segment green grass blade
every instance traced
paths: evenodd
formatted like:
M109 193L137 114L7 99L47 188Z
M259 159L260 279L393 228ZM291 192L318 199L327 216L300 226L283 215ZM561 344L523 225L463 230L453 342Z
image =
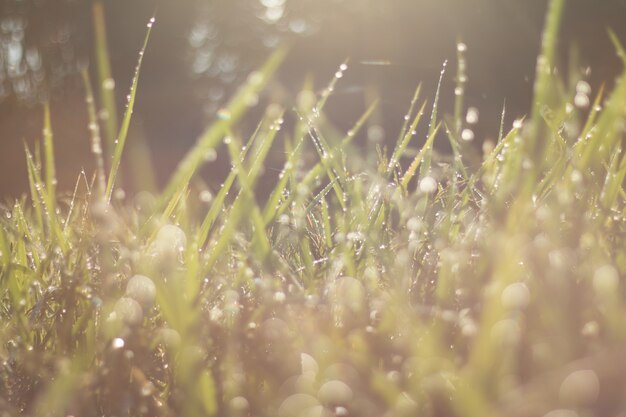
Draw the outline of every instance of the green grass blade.
M454 115L454 125L455 129L454 131L457 137L460 137L463 124L463 110L464 104L465 88L467 81L467 66L465 56L466 48L467 48L465 44L459 40L457 43L457 68L455 92Z
M112 157L111 153L115 146L115 142L118 132L118 120L117 109L115 101L114 83L111 72L109 52L106 29L104 7L101 0L97 0L93 3L92 10L96 58L98 77L98 81L100 86L101 102L101 106L103 110L106 142L107 158Z
M396 142L396 145L402 141L406 134L415 106L417 103L421 90L421 82L416 88L413 96L409 106L409 109L404 118L403 124L400 133Z
M241 162L238 157L238 142L233 138L227 144L228 148L234 168L237 173L238 181L241 187L241 192L238 198L243 200L250 211L251 217L251 221L254 231L254 240L253 244L259 245L259 252L260 259L265 259L271 250L271 246L265 230L265 224L260 210L256 202L254 191L254 185L256 178L254 178L252 171L246 172ZM258 174L262 161L267 154L265 151L265 155L260 155L255 162L259 161L255 168L256 174ZM272 143L268 139L265 143ZM260 154L264 154L261 150Z
M426 156L432 152L432 147L436 134L441 126L440 122L432 131L426 141L424 145L416 156L411 164L401 179L400 184L402 188L406 190L410 181L414 176L417 170L417 168L422 166L424 161L426 160Z
M422 155L418 164L420 168L420 179L427 175L431 168L432 151L435 136L439 126L437 123L438 106L439 102L440 91L447 64L447 61L445 61L442 68L437 86L437 87L429 124L427 141L420 152ZM409 179L405 183L408 185L408 182L413 175L413 172L407 177L406 173L404 177ZM403 185L405 182L403 177L403 179Z
M89 74L87 70L83 70L81 73L85 90L89 124L91 152L94 156L96 167L96 181L98 194L103 198L105 194L106 178L103 155L103 150L100 132L100 128L98 122L91 83L89 78Z
M534 89L534 95L531 116L530 132L526 140L528 147L529 156L535 156L543 155L545 144L543 142L543 119L541 115L543 110L544 106L553 107L555 104L554 96L555 92L555 87L553 69L556 65L556 51L561 19L564 7L565 0L550 0L546 22L542 37L542 46L540 55L537 61Z
M616 152L613 157L607 174L604 187L600 196L603 207L610 209L615 207L626 177L626 153L622 152L620 148L619 152ZM621 154L621 162L619 157Z
M626 51L621 43L619 39L613 30L609 30L608 32L610 39L613 44L613 45L616 50L617 56L621 59L624 66L626 67Z
M504 137L504 127L506 112L506 100L504 100L502 110L500 121L499 133L498 136L497 143L500 143Z
M387 177L390 177L403 155L412 137L415 137L414 133L420 121L424 110L426 105L425 101L413 119L409 128L405 133L401 140L397 142L396 146L387 166L386 173Z
M232 186L236 179L238 173L234 170L231 170L221 186L219 191L213 200L211 206L200 227L196 235L196 241L199 248L204 247L207 241L210 232L221 211L224 209L224 205ZM239 156L239 161L243 161L257 136L257 134L261 127L260 123L256 131L250 138L248 143L241 150Z
M59 221L55 212L51 211L52 201L45 185L41 178L40 171L28 147L25 148L30 188L34 206L38 212L38 216L41 216L45 222L52 243L57 243L65 254L69 248Z
M579 139L574 147L578 152L576 153L580 154L580 149L588 139L588 136L596 121L598 115L600 111L600 105L601 101L604 96L604 85L602 85L593 103L585 124L581 132Z
M45 175L46 187L48 195L47 199L51 212L55 214L56 208L56 186L57 182L55 170L55 162L52 129L50 115L50 108L48 103L44 103L44 117L43 140L45 163Z
M287 187L289 181L292 177L296 169L296 162L300 156L304 141L304 135L290 153L279 176L278 182L271 193L264 210L263 215L266 225L268 225L271 221L282 213L281 208L284 207L291 202L293 197L290 197L283 199L283 195ZM281 199L283 200L281 205Z
M599 117L594 129L590 133L590 138L584 144L581 157L581 169L590 169L594 172L600 170L609 155L613 153L620 139L621 135L620 129L618 121L623 120L626 115L626 72L625 70L616 83L616 88L606 101L603 111Z
M151 34L154 18L151 18L147 26L147 30L142 47L140 51L138 61L128 97L127 106L119 133L116 140L112 158L111 168L109 174L105 196L106 200L110 201L113 189L120 165L126 139L134 107L139 77L145 51Z
M326 89L323 90L321 97L315 109L318 114L321 114L322 110L325 106L328 98L335 89L336 85L339 80L343 75L343 72L347 69L347 65L349 61L346 59L340 66L339 70L331 80ZM341 76L337 75L341 74Z

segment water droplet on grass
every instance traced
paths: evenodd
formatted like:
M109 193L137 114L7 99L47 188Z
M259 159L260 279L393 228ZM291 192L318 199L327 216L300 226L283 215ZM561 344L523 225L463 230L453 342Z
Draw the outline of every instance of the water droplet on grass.
M156 287L153 281L149 278L143 275L135 275L128 281L126 289L126 295L135 300L145 309L149 309L153 306L156 296Z
M262 84L265 78L263 74L264 73L262 73L258 71L252 71L248 76L248 83L255 86L258 86Z
M127 297L121 297L116 303L114 309L116 316L120 318L126 325L132 326L140 324L143 320L143 312L141 306L138 302L131 298Z
M598 268L595 272L593 278L593 287L597 294L603 296L614 296L619 286L619 275L617 269L611 265L605 265Z
M503 306L508 309L522 309L528 306L530 299L530 292L528 288L524 283L519 282L508 285L503 291L501 295L501 301Z
M583 80L582 80L577 83L576 88L576 92L579 93L587 95L591 94L591 87L589 83Z
M114 79L109 77L109 78L104 79L102 83L102 88L106 90L113 90L115 87L115 83Z
M237 413L241 413L247 411L249 408L249 403L247 399L245 397L241 396L237 396L237 397L232 398L229 403L230 407L233 411Z
M124 347L125 343L124 339L120 338L114 338L112 342L112 349L120 349Z
M345 407L339 406L340 407L335 407L335 409L334 411L336 416L340 417L344 417L349 415L348 411Z
M155 390L155 387L153 383L149 381L142 385L141 390L141 395L145 397L149 396L153 394Z
M420 191L427 194L431 194L437 191L438 186L436 181L433 177L427 176L420 181L419 186Z
M231 119L231 114L229 110L225 108L221 108L217 111L217 115L216 113L218 119L221 120L227 121Z
M332 380L323 384L320 388L317 394L318 399L325 405L346 405L353 399L353 391L345 382L338 380Z
M119 200L123 200L126 196L126 194L124 190L120 188L117 188L114 193L113 196L114 199Z
M281 303L285 301L286 297L285 293L281 291L276 291L278 292L274 293L274 301Z
M310 355L302 352L300 356L301 360L301 374L310 373L314 375L317 374L319 370L319 366L316 360Z
M587 94L578 92L580 93L577 93L574 99L574 103L576 107L581 108L587 108L590 104L590 100Z
M470 107L467 111L466 118L466 122L469 124L475 124L478 122L479 118L479 111L478 109L474 107Z
M157 339L164 347L168 349L172 349L176 348L180 345L181 341L181 337L179 333L175 330L170 328L163 328L158 331Z
M204 157L205 161L210 162L212 162L216 160L217 158L217 154L216 150L212 148L213 149L208 149L205 153Z
M474 140L474 132L470 129L464 129L461 134L461 139L468 142Z
M204 190L200 193L199 197L200 201L204 203L209 203L211 202L213 198L213 194L208 190Z
M368 129L367 131L368 139L373 142L377 143L383 141L385 137L385 132L382 126L378 125L371 125Z

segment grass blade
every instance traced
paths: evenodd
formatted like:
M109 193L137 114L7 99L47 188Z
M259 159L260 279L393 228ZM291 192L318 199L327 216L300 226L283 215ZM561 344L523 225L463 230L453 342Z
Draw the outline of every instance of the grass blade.
M105 127L105 135L107 143L107 158L112 157L111 152L115 147L115 142L118 131L118 119L114 90L114 83L111 71L106 29L104 8L101 0L97 0L93 3L92 10L97 68L101 97L101 105L104 115L103 119Z
M432 151L435 136L439 126L437 122L438 105L439 101L440 91L447 64L445 60L441 71L437 87L429 124L428 135L426 143L420 152L421 156L419 164L420 166L420 178L422 178L428 174L431 168ZM412 173L408 177L405 173L405 178L408 178L406 183L408 186L408 182L413 175ZM403 185L405 182L403 177L403 179Z
M46 188L48 195L47 202L48 200L49 208L53 214L56 210L56 187L57 181L55 171L55 163L52 130L50 116L50 108L47 102L44 106L44 116L43 141L46 173L45 171Z
M104 197L105 193L105 187L106 177L104 165L102 141L101 142L100 128L98 123L92 88L87 70L81 71L86 95L86 99L89 123L89 127L91 142L91 151L94 156L96 167L96 178L97 190L100 197Z
M126 139L133 111L141 67L144 55L151 33L153 24L155 20L153 16L150 20L147 26L147 30L142 47L140 51L138 61L128 97L128 101L127 106L119 133L116 140L112 158L112 164L109 174L105 196L106 200L110 201L117 175L120 165Z

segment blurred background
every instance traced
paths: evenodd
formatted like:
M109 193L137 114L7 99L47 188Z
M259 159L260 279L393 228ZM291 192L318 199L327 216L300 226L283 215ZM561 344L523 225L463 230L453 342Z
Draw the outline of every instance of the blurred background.
M442 87L441 112L452 113L457 42L467 44L468 80L465 105L480 109L480 120L475 130L477 147L483 140L496 137L504 101L507 109L506 126L529 110L535 64L548 0L161 0L0 0L0 200L20 196L27 188L24 142L31 146L42 137L42 102L50 100L60 189L71 190L81 169L93 173L85 99L79 68L88 67L95 81L93 5L103 6L118 110L123 109L149 18L156 12L156 22L145 56L125 159L151 158L156 169L154 178L144 178L138 187L153 188L163 184L206 125L215 119L218 110L255 67L262 63L276 47L289 40L293 45L287 60L248 121L253 127L262 113L261 103L274 99L291 104L308 76L321 91L343 61L349 58L348 69L328 104L328 117L339 127L347 130L374 96L382 101L372 121L377 141L394 140L417 83L423 82L423 96L432 102L443 61L450 61ZM563 22L560 51L564 69L572 56L578 56L577 71L586 74L595 94L602 81L610 85L621 67L606 32L610 26L626 42L626 0L568 0ZM221 156L201 172L207 183L217 185L230 164Z

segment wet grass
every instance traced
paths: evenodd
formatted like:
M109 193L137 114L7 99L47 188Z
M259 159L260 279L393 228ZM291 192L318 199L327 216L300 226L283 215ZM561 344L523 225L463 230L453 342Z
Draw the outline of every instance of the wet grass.
M43 151L26 149L30 195L2 207L0 241L0 415L53 416L509 416L565 416L622 415L626 410L626 197L625 192L626 71L610 90L593 93L587 83L573 70L565 81L554 68L562 0L552 1L535 83L535 103L528 117L502 128L499 142L485 145L481 154L472 143L476 109L464 109L464 44L458 47L454 116L440 118L437 100L429 107L417 88L392 151L379 148L376 161L362 157L353 140L361 135L375 104L343 134L326 119L325 103L349 66L344 64L320 96L305 88L294 112L271 103L253 135L241 138L237 125L287 53L281 49L254 73L184 159L160 196L143 192L127 197L115 184L138 83L137 73L129 94L129 102L116 142L110 132L113 123L105 120L106 152L100 137L97 107L112 109L109 91L101 94L104 103L94 103L89 77L84 76L96 170L94 176L81 175L72 194L57 193L49 109L44 110ZM232 170L216 193L211 193L194 174L216 153L231 160ZM270 194L259 197L259 186L271 148L284 152L283 168ZM449 141L453 155L443 156L435 152L435 141ZM100 52L101 83L108 91L106 53ZM427 139L413 133L425 119L429 119ZM626 54L613 34L615 49L626 65Z

